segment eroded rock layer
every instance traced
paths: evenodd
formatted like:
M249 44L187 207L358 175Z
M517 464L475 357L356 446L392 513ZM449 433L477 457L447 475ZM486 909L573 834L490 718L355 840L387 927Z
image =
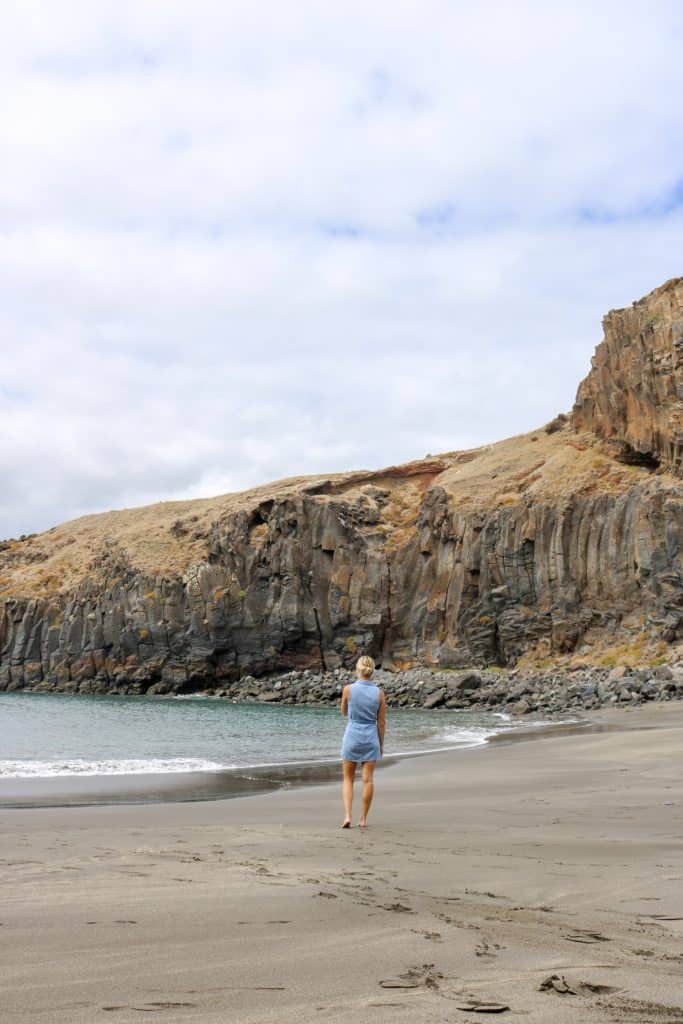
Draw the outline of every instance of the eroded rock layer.
M681 280L662 287L631 310L611 314L590 375L580 387L573 418L562 415L539 431L470 452L454 452L381 471L287 480L240 495L92 516L0 546L0 688L176 692L223 686L241 676L310 668L322 673L353 662L359 650L370 651L388 668L511 665L526 657L557 659L577 650L589 655L618 644L674 644L683 637L683 484L679 477L680 298ZM642 306L659 310L657 324L643 325ZM626 450L642 457L623 459Z
M597 348L590 373L580 385L573 413L573 421L578 428L590 430L617 445L616 454L628 461L662 464L680 474L683 469L683 277L671 280L629 308L610 312L603 321L604 340Z

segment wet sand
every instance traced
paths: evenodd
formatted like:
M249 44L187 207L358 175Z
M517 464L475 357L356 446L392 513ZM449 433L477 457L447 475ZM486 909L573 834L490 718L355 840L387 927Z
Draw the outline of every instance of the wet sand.
M8 808L14 809L85 806L115 804L142 804L166 802L185 802L233 799L271 791L335 781L339 774L339 762L302 763L207 772L201 772L99 776L70 776L0 779L0 810Z
M379 773L370 829L342 831L337 784L277 790L242 800L0 810L0 954L2 958L1 1019L8 1022L90 1024L158 1019L175 1022L426 1022L506 1020L537 1022L683 1022L683 706L671 704L595 716L601 732L564 732L406 760ZM487 1000L510 1008L496 1015L476 1011L476 1003ZM554 987L538 990L554 974Z

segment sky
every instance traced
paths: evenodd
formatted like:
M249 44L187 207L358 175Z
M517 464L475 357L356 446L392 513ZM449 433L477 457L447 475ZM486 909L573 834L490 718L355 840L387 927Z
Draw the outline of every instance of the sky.
M230 492L292 475L381 467L434 453L472 447L533 429L569 408L602 335L601 318L610 308L624 307L683 270L683 7L678 0L465 3L458 0L307 2L56 0L50 3L4 2L0 62L0 538L38 531L89 512Z

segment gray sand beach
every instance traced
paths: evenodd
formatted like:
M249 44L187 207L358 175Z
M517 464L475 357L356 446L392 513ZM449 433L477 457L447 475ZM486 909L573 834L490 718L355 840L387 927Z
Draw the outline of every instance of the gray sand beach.
M683 1022L683 743L683 707L670 704L596 715L601 731L553 731L535 737L401 761L379 772L370 828L342 831L338 786L328 783L237 799L133 805L7 809L0 810L2 1020L12 1024L93 1024L157 1019L169 1022L426 1022L508 1020L535 1022Z

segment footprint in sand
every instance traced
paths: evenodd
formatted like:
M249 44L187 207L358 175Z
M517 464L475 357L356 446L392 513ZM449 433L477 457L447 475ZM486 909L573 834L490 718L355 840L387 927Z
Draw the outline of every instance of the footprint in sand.
M197 1004L189 1002L162 1001L164 1002L152 1002L144 1004L140 1006L124 1005L110 1005L102 1006L102 1010L108 1012L114 1012L122 1010L131 1010L139 1012L151 1012L182 1008L194 1008Z
M563 936L566 940L582 944L594 944L612 941L600 933L591 931L578 930Z
M510 1010L509 1005L504 1003L479 1001L480 1000L473 1000L468 1002L457 1004L456 1008L461 1011L491 1014L496 1014L505 1012Z
M420 987L420 982L416 980L404 979L382 979L379 983L382 988L389 989L415 989Z
M486 939L482 939L475 947L475 954L478 958L485 959L496 959L498 954L497 952L502 948L501 945L494 943L490 944Z
M370 1008L403 1008L407 1006L407 1003L399 1002L370 1002L366 1004ZM318 1009L324 1009L323 1007Z
M538 991L563 995L577 995L581 994L592 995L601 995L611 993L618 991L617 987L601 984L582 981L574 981L568 982L564 976L553 974L542 981Z
M381 987L387 989L415 989L423 987L434 990L439 990L439 983L444 977L442 973L436 970L434 964L425 964L411 967L395 978L383 979L378 982Z
M643 902L660 902L662 898L656 897L634 897L626 899L622 899L618 902L622 903Z
M491 899L496 899L509 900L509 897L503 895L499 895L489 891L480 891L472 889L467 888L463 891L468 895L490 898Z
M443 941L442 936L440 932L432 932L424 930L412 929L410 930L415 934L420 935L427 940L432 941L439 942Z

